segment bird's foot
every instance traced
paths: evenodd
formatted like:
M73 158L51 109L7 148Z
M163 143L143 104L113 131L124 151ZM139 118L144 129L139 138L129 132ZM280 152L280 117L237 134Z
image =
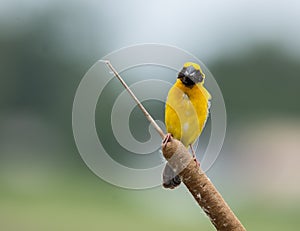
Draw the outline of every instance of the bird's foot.
M164 138L162 142L162 146L165 147L166 145L170 140L172 135L169 133L164 137Z
M200 163L196 158L194 155L193 159L196 163L198 168L199 166L200 168Z
M196 163L198 168L199 166L200 168L200 163L196 158L196 154L193 148L192 144L191 143L190 147L192 154L193 159Z

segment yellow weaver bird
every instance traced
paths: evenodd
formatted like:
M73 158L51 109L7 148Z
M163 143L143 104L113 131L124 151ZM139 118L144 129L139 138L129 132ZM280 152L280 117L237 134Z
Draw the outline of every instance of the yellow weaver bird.
M180 71L176 82L170 90L167 97L165 112L165 123L168 134L181 141L186 147L190 146L194 159L199 165L199 163L196 159L195 153L192 145L202 132L208 117L211 97L209 93L204 86L205 75L198 64L190 62L186 62ZM163 186L167 188L174 188L181 183L181 179L174 172L168 164L167 164L164 171L163 178Z

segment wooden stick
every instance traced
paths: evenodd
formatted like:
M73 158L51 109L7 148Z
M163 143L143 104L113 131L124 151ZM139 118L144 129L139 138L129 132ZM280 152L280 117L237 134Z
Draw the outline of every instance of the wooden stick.
M142 111L147 119L152 125L156 130L161 137L162 139L166 136L162 130L155 121L152 117L147 111L144 107L131 90L115 69L110 62L111 61L105 60L100 60L102 61L107 65L114 74L119 80L121 83L132 97L136 103Z
M164 143L162 147L163 154L172 168L176 170L176 174L178 174L194 198L209 218L217 230L226 231L244 231L246 230L230 208L224 200L220 193L219 193L210 180L193 159L183 144L179 141L171 137L168 142Z
M224 231L244 231L246 230L238 219L209 179L199 166L193 159L183 144L179 141L171 137L165 140L166 136L162 130L143 106L108 60L100 60L105 63L119 80L143 112L146 117L156 130L164 141L162 147L163 155L174 170L180 177L194 198L209 218L217 230Z

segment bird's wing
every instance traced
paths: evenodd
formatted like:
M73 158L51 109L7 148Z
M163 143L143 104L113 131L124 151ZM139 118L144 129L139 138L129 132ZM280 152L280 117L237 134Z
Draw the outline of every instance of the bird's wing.
M211 103L211 98L212 98L209 92L203 87L202 90L203 88L203 93L206 99L207 99L208 105L208 111L210 109Z
M203 87L203 92L207 100L207 116L203 125L203 129L205 127L207 120L209 116L211 104L211 98L212 98L209 92Z

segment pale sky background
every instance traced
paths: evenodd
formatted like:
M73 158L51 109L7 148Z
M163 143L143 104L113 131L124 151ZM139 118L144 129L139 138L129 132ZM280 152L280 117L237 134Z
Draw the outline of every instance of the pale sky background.
M283 50L288 50L290 54L300 55L300 34L299 30L300 14L300 2L295 0L279 1L261 1L257 0L249 1L242 0L218 1L174 1L168 0L140 1L136 0L118 1L69 1L32 0L26 1L18 0L6 1L2 0L0 10L0 26L6 28L8 34L22 32L37 18L48 12L53 13L54 17L49 19L49 28L58 26L60 33L53 35L52 41L54 46L62 42L66 44L64 53L69 53L75 57L79 55L88 56L99 49L99 58L107 53L120 48L137 43L161 43L174 45L200 55L205 60L210 60L216 57L230 54L240 51L254 43L263 44L279 44ZM83 42L78 45L78 41Z

